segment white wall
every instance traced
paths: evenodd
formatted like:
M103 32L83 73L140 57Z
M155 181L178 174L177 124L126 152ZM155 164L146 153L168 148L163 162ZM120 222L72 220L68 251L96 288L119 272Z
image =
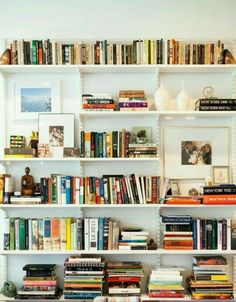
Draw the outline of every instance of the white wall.
M210 37L215 38L229 38L236 37L236 20L235 16L236 8L236 0L63 0L0 0L0 38L45 38L45 37L62 39L77 38L121 38L176 37L183 38L187 37L200 38L206 38Z

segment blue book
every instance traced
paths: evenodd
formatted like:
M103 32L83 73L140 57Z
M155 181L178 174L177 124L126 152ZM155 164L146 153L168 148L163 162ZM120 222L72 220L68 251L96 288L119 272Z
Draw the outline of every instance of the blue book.
M61 179L61 202L62 204L66 204L66 176L63 176L62 174Z
M103 133L98 133L98 156L99 158L103 158L104 157L103 150Z
M104 231L103 233L104 225L104 219L103 217L99 217L98 220L98 250L103 250L103 243L104 245L103 241Z
M70 204L72 203L71 192L71 176L66 176L66 204Z
M100 197L100 201L101 205L103 203L105 203L104 200L104 185L103 178L100 178L99 183L99 187Z
M192 221L192 225L193 239L193 249L197 249L197 219L193 219Z

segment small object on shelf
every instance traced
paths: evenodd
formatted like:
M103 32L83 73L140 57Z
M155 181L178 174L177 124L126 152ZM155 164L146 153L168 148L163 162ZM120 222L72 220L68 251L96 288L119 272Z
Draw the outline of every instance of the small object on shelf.
M154 240L155 239L150 239L149 244L148 242L147 249L150 250L157 250L157 245Z
M179 111L186 111L188 109L190 100L189 97L184 88L184 85L182 81L182 86L181 90L178 95L177 98L177 107Z
M0 58L0 65L9 65L11 62L10 63L11 59L11 51L8 47L2 54Z
M10 148L25 148L25 137L20 135L10 135Z
M151 143L152 141L152 128L150 127L132 127L132 142L135 144L144 144Z
M38 157L41 158L48 158L49 156L49 144L40 144L42 143L38 144Z
M156 110L160 111L164 111L168 110L169 102L169 94L167 90L164 86L163 82L161 79L161 84L159 88L156 91L154 95L154 98Z
M74 158L75 157L79 157L79 149L77 148L64 147L63 152L63 157L66 158L70 157Z
M4 190L4 195L3 202L4 204L8 204L10 203L10 199L13 194L14 190L14 182L13 178L9 176L10 177L5 177Z
M25 173L26 173L21 179L21 194L24 196L32 196L34 193L34 181L32 176L30 174L29 176L30 170L30 168L28 167L25 168Z
M192 188L188 191L190 197L191 196L198 196L199 194L198 190L194 188Z
M223 64L236 64L236 61L234 57L231 52L227 49L224 49L223 52Z
M214 88L211 86L206 86L205 88L204 86L203 92L203 96L208 99L213 99L214 97Z
M1 293L5 296L10 298L14 298L15 297L17 293L17 289L14 283L10 281L5 281L3 285L3 287L1 291Z
M29 147L35 150L35 156L38 157L38 132L36 131L32 131L31 140L30 139Z

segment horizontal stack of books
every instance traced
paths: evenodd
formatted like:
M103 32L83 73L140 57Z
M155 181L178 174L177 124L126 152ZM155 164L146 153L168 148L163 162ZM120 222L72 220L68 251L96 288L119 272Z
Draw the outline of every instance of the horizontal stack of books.
M112 64L160 64L164 63L164 43L163 39L153 40L147 40L139 39L131 41L122 41L118 42L105 40L92 42L86 42L79 41L75 43L62 43L59 41L53 41L47 40L12 40L9 46L11 50L11 64L35 64L39 65L46 64Z
M14 196L14 195L10 197L10 203L13 204L27 204L25 205L34 204L40 204L42 203L42 199L41 194L39 197L38 195L32 196Z
M227 299L233 299L233 285L231 281L229 281L227 270L227 261L225 257L221 256L195 256L193 259L193 276L187 279L189 290L193 299L220 299L218 300Z
M147 249L148 232L141 229L131 228L126 228L121 231L121 240L119 240L119 250L143 250Z
M165 199L161 202L167 204L185 204L198 205L202 203L202 198L201 196L197 196L181 195L167 195Z
M41 194L41 203L44 204L135 204L158 203L159 199L159 195L160 181L159 176L140 176L136 174L130 174L129 176L119 175L104 175L101 177L83 177L55 174L51 174L51 177L40 178ZM27 204L29 201L36 201L37 198L40 199L40 197L34 197L27 199L24 197L15 197L11 199L15 204L25 200Z
M93 301L94 298L98 296L102 296L103 292L103 285L105 273L105 263L103 257L95 257L71 256L65 260L64 265L64 295L65 299L78 299L82 301L87 300Z
M56 299L61 296L62 292L58 287L58 280L55 273L56 265L54 264L29 264L24 266L23 270L26 271L26 275L24 278L22 287L17 293L16 299L39 299L37 300L44 299Z
M119 107L120 111L148 111L149 109L148 102L145 96L144 90L120 90L119 93Z
M140 284L141 282L141 277L143 277L143 270L142 266L140 262L109 262L107 265L107 274L108 290L108 294L116 296L122 295L133 296L140 296L141 292Z
M188 215L170 215L166 216L162 216L161 218L161 222L163 225L163 248L166 249L193 249L193 241L192 222L192 218Z
M88 111L114 111L116 107L115 101L114 100L111 95L107 94L83 94L82 97L82 109Z
M233 183L232 185L222 185L210 187L204 187L203 190L203 204L213 204L211 205L218 204L236 204L236 187Z
M209 98L203 99L201 98L197 100L195 104L195 110L198 111L235 111L236 109L236 100L235 98L227 99Z
M167 40L167 64L223 64L223 56L224 44L219 40L215 43L211 43L207 42L203 43L202 42L198 43L189 43L185 41L180 41L173 39L169 39L171 40Z
M184 287L182 286L183 278L182 274L183 268L173 267L159 267L157 268L152 270L149 280L148 287L148 294L150 298L183 298L184 296Z
M132 143L128 145L129 153L129 157L133 158L137 158L156 157L157 155L157 144L153 143L146 143L142 144Z

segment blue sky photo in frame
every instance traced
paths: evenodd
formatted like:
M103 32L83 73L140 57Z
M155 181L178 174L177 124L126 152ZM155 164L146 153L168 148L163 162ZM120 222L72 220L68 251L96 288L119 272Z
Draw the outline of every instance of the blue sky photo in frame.
M50 87L44 87L40 88L21 88L21 112L52 112L52 104L51 102L52 96L51 94L52 92Z

